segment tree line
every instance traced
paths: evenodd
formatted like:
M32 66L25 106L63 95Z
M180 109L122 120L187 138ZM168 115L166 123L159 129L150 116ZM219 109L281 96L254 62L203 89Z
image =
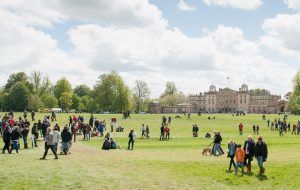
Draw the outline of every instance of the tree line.
M150 90L146 82L141 80L135 81L135 86L132 90L127 86L122 78L117 72L113 71L109 73L100 75L93 88L91 88L85 84L81 84L73 88L70 82L64 77L59 80L54 84L52 84L48 76L44 75L38 71L34 71L28 76L26 73L22 72L15 73L10 75L5 85L0 90L0 107L2 111L24 111L25 109L31 111L38 111L38 109L59 107L66 111L73 109L77 111L88 112L107 112L120 113L125 111L144 112L148 112L148 104L152 101L150 98ZM185 101L185 97L182 92L178 92L174 82L168 82L166 85L166 89L159 99L160 103L165 106L172 106Z
M294 78L293 83L294 81L294 88L292 93L288 98L288 107L291 112L295 114L300 114L300 72L299 70Z

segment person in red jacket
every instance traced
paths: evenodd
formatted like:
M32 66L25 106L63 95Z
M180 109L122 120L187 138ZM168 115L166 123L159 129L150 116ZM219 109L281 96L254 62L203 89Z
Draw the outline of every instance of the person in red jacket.
M243 124L241 122L239 125L239 131L240 135L243 135Z
M171 129L167 126L166 125L165 130L166 140L169 140L170 130Z

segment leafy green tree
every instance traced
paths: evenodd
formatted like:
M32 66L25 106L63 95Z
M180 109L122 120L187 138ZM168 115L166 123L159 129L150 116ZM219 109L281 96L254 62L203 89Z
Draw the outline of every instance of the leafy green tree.
M87 109L85 105L81 102L80 101L78 108L79 111L87 111ZM96 104L95 106L97 107Z
M130 104L129 100L130 94L128 87L125 85L123 80L120 75L119 75L114 71L109 74L104 74L99 76L99 79L96 84L93 91L93 96L95 100L97 105L99 105L100 110L105 111L117 112L121 112L129 109L130 108Z
M30 92L28 88L24 82L17 82L10 88L8 96L8 100L4 100L7 101L8 101L7 108L8 108L14 111L23 111L27 107L30 97Z
M32 95L30 98L27 108L28 110L37 111L38 111L39 108L43 108L44 106L43 102L40 97L36 95Z
M91 94L91 90L87 85L83 84L76 86L74 90L74 92L77 96L81 97L86 96L90 96Z
M166 88L164 94L165 95L171 95L176 93L177 91L177 90L176 86L174 82L167 82L166 84Z
M44 99L43 103L44 101L44 106L48 108L53 108L58 106L58 101L54 95L50 94L49 94L45 96L44 95Z
M71 92L63 92L60 97L59 101L60 101L61 108L68 111L71 108L72 104L72 99L73 97Z
M291 111L296 114L300 114L300 70L296 75L293 81L294 83L294 87L293 92L290 98L288 103L288 107L290 110Z
M89 112L92 113L97 111L97 107L96 102L93 98L90 98L87 103L86 109L88 110L85 110Z
M14 85L18 82L23 82L27 87L30 92L33 90L33 87L29 81L27 76L26 73L22 72L18 72L20 73L15 73L9 76L9 77L6 84L5 83L4 90L5 92L9 92L9 91L12 87Z
M73 93L72 96L72 104L71 108L77 110L78 110L79 105L81 100L80 97Z
M51 82L48 76L46 76L43 78L41 73L37 71L33 71L31 74L30 79L32 86L33 87L32 94L36 95L40 97L47 93L50 93L51 89Z
M134 101L135 109L137 112L144 111L145 111L144 108L145 107L144 104L146 99L149 98L150 92L149 88L148 87L146 82L144 81L138 81L137 79L136 84L136 85L134 89L133 99Z
M178 92L174 94L165 95L160 97L159 100L160 104L163 106L174 106L180 103L184 103L186 102L186 98L184 94L182 92Z
M60 101L61 96L64 92L71 93L72 96L72 88L70 82L65 78L61 78L63 79L58 80L54 87L54 93L55 97L59 100L59 104L62 108L63 107Z

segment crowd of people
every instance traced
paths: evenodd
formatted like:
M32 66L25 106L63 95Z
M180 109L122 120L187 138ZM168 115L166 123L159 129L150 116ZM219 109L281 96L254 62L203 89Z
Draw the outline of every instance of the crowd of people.
M46 159L49 149L52 151L55 159L58 159L58 152L65 155L70 154L70 150L72 142L76 142L77 135L82 135L82 141L89 141L93 136L104 137L104 141L102 147L103 150L117 149L121 148L109 132L104 136L104 132L107 131L106 126L106 120L97 119L92 113L86 123L84 116L80 114L78 115L69 116L68 120L68 124L61 129L57 122L53 127L50 124L57 121L56 113L52 112L51 115L46 115L37 121L35 112L31 112L31 119L33 123L32 128L30 128L30 122L27 118L28 113L25 109L23 116L21 116L16 120L12 111L0 117L0 132L3 137L4 146L1 153L7 152L10 154L14 151L19 154L20 146L20 140L22 140L24 145L24 149L28 149L28 137L30 133L31 145L33 148L38 147L37 141L41 138L45 143L45 150L43 155L40 159ZM262 136L259 136L259 124L253 124L253 134L258 136L256 143L250 134L243 144L236 144L232 139L227 146L227 157L230 158L229 167L228 171L231 172L234 167L235 175L240 167L243 175L244 167L246 167L248 172L252 172L252 162L255 157L260 170L258 174L263 175L265 171L263 164L267 159L268 153L267 144L263 141ZM272 121L263 116L262 120L267 120L267 126L273 131L278 131L281 137L285 133L289 132L296 135L300 135L300 121L292 125L287 121L287 115L282 119L278 118ZM160 129L160 141L166 140L170 140L170 134L172 121L172 117L163 116ZM220 156L225 154L222 148L222 132L215 130L213 139L211 153L215 156ZM137 135L135 131L131 129L128 135L128 150L133 150ZM150 138L150 126L143 124L141 126L141 138ZM193 137L198 137L199 133L199 128L197 124L192 124L192 131ZM244 126L242 122L238 125L239 135L243 135ZM125 112L123 116L129 118L131 113ZM204 138L211 138L211 134L207 132ZM62 142L59 150L59 142ZM113 122L116 122L116 118L115 117ZM113 132L113 126L110 131Z

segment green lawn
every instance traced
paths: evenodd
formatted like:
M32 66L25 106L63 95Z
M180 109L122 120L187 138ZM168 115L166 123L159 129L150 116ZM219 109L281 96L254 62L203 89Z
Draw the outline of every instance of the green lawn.
M278 132L271 132L266 125L266 121L262 121L261 115L249 114L245 116L233 117L229 114L225 115L216 114L216 120L207 120L208 115L198 116L194 114L190 121L184 116L180 119L173 118L171 128L171 141L158 141L159 131L162 115L146 115L132 115L131 119L122 120L120 115L96 115L97 118L105 119L109 125L110 118L117 117L118 123L126 128L124 133L111 133L122 147L122 150L102 151L101 149L103 138L96 137L89 141L80 141L75 143L71 150L71 154L67 156L59 156L59 160L54 160L51 153L46 161L40 161L39 159L43 153L43 145L40 140L38 148L25 150L21 150L19 154L5 155L0 154L1 167L0 182L0 189L124 189L300 189L300 182L297 178L300 167L300 137L289 133L280 138ZM265 164L266 176L257 176L258 170L255 159L253 163L253 173L242 176L236 176L232 173L226 173L229 161L225 156L218 157L202 156L202 149L211 143L212 139L204 139L204 135L207 131L211 132L215 129L222 131L223 141L222 148L226 150L227 142L231 139L238 143L243 143L247 136L252 133L252 126L254 122L260 124L260 132L269 147L269 155L268 160ZM129 129L135 129L139 137L135 144L135 151L126 150ZM140 139L141 134L140 127L142 123L149 124L151 140ZM195 122L200 128L200 138L192 138L192 126ZM61 126L68 122L68 114L58 114L58 122ZM238 126L240 122L244 123L245 128L243 137L238 134ZM295 123L300 117L290 115L288 121ZM266 115L272 120L279 117L277 115ZM84 114L87 122L90 114ZM38 118L42 118L43 114L38 114ZM0 146L4 146L1 141Z

